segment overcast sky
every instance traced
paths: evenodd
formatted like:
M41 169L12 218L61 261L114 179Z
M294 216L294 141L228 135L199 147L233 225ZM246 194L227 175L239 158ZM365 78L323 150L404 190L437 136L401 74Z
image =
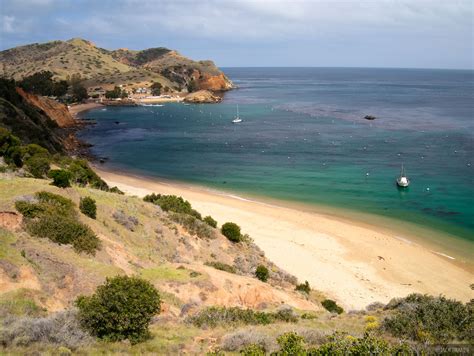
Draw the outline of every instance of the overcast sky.
M140 49L163 46L174 49L194 59L212 59L220 66L303 66L473 68L473 0L297 0L288 1L266 0L177 0L171 1L153 0L0 0L1 27L0 48L4 49L28 43L80 37L91 40L98 46L109 49L120 48Z

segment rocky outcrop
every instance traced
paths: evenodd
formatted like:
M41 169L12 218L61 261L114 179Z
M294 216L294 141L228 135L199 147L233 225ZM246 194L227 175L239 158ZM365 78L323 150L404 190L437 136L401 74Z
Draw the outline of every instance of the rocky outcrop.
M185 102L192 103L217 103L221 101L223 99L219 96L218 96L207 90L201 90L194 92L187 95L184 99Z
M198 85L200 89L214 91L224 91L232 89L234 87L231 81L222 73L221 74L212 76L213 75L204 74L199 80Z
M25 92L22 88L16 88L18 94L26 101L30 104L43 111L49 118L53 120L57 123L59 127L69 127L73 126L77 123L69 112L66 105L57 102L57 101L44 97Z

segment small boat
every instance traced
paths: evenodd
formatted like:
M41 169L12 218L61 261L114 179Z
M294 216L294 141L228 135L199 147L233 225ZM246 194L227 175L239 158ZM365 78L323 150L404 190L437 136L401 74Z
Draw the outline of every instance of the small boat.
M407 177L404 168L403 164L402 166L400 175L397 179L396 182L399 187L405 188L409 186L410 182L410 181Z
M239 115L239 109L237 104L237 115L232 121L232 123L241 123L242 121L242 120Z

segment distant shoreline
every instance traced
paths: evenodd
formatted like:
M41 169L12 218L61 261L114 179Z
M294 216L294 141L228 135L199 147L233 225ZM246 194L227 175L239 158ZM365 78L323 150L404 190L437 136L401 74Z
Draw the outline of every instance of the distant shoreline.
M268 203L176 182L168 182L101 167L94 168L106 182L119 188L129 194L140 196L154 192L179 195L191 202L193 206L204 215L211 215L221 224L227 221L233 221L241 225L244 233L248 233L271 260L303 281L307 280L317 289L338 300L348 308L362 308L374 301L388 302L393 297L404 296L413 292L444 295L466 301L470 299L473 273L472 265L461 266L452 256L418 243L416 238L409 235L399 236L388 228L360 221L302 209L295 206Z

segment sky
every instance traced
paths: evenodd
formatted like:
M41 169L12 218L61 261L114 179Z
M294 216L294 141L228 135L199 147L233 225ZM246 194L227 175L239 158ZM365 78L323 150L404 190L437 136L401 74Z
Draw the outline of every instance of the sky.
M142 49L153 47L168 47L194 59L212 59L220 67L257 66L380 67L474 69L473 0L249 0L8 0L0 0L1 33L0 38L0 50L24 44L79 37L90 40L100 47L111 49L119 48Z

